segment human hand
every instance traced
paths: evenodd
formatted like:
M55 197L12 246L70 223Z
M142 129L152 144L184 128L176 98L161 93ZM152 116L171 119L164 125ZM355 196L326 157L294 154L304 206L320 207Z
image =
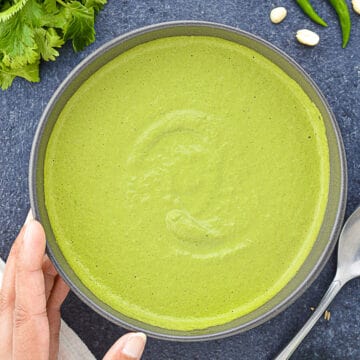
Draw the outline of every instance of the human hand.
M46 240L43 228L37 221L32 220L23 227L13 245L6 264L0 296L0 359L5 360L16 359L14 360L33 359L40 360L57 359L59 348L59 336L61 320L60 313L60 308L69 291L68 287L56 271L53 265L45 253ZM120 338L111 348L105 356L103 360L135 360L140 359L147 339L143 333L129 333Z

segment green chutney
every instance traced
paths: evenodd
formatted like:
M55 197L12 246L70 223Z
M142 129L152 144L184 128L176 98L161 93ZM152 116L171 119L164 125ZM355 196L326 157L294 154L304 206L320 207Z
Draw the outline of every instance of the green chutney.
M184 36L164 38L137 46L115 58L87 79L69 100L59 116L48 143L44 173L46 206L53 231L63 255L84 285L109 306L132 318L164 328L182 330L201 329L228 322L251 312L276 295L298 271L316 240L325 213L329 184L329 156L324 124L320 112L296 82L266 58L249 48L216 37Z

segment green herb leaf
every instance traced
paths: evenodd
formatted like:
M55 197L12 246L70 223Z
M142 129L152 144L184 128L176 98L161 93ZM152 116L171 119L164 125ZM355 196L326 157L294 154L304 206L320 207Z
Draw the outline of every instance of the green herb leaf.
M89 8L85 6L78 1L73 1L68 3L66 9L66 15L70 20L68 24L65 29L64 39L66 40L71 39L75 51L80 51L84 48L90 44L95 40L94 19L94 8L91 7Z
M28 64L19 68L15 69L8 68L4 67L0 68L0 87L4 90L10 87L16 76L21 77L31 82L36 82L40 81L39 74L39 62L38 60L32 64Z
M88 8L94 8L94 10L96 13L100 11L104 6L107 2L107 0L85 0L84 5Z
M57 5L56 0L44 0L44 6L47 12L49 13L53 13L57 11Z
M38 47L38 50L42 58L46 61L50 60L54 61L59 54L55 47L59 48L63 45L64 41L57 33L55 29L49 28L51 29L46 30L42 28L39 28L34 31L34 39Z
M7 20L13 16L18 12L24 7L28 0L22 0L18 2L14 5L12 7L10 1L6 1L2 7L2 11L0 14L0 23L1 21L5 21Z
M59 54L58 50L66 40L72 40L74 51L80 51L95 40L94 19L97 12L106 4L106 0L0 0L0 88L5 89L12 85L14 78L18 76L32 82L39 82L39 68L40 60L53 61Z
M13 68L24 66L28 63L35 63L40 56L36 50L36 44L33 38L33 29L23 20L21 16L14 16L6 22L0 23L0 56L4 65Z

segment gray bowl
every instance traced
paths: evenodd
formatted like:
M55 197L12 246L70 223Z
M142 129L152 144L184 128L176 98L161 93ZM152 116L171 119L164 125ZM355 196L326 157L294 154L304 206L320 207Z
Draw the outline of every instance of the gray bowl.
M344 214L347 189L347 173L344 149L339 129L327 102L317 86L298 64L281 51L265 41L241 30L214 23L189 21L182 21L159 24L147 27L123 35L105 44L84 60L69 74L51 98L41 118L34 140L31 155L29 180L31 207L36 218L44 225L47 238L47 252L59 273L69 285L75 294L94 310L109 320L128 329L144 331L151 336L168 340L187 341L207 340L220 338L248 330L259 325L280 313L298 298L306 290L319 274L333 250L339 234ZM320 110L325 123L330 157L330 189L325 216L318 237L308 257L294 278L271 300L251 313L225 324L195 331L176 331L153 326L128 317L110 307L98 299L90 290L86 288L73 271L59 249L50 224L45 205L44 188L44 158L49 137L59 114L68 100L87 78L110 60L129 49L145 42L160 38L181 35L215 36L235 42L253 49L273 62L298 83Z

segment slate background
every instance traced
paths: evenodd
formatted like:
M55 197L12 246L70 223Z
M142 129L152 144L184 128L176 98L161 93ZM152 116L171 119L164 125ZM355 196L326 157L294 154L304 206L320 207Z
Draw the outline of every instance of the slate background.
M347 217L360 203L360 17L352 12L353 28L349 45L345 50L341 48L341 36L335 13L326 1L313 1L320 14L329 22L329 28L322 28L308 20L292 0L263 1L253 0L111 0L102 13L98 16L96 25L97 41L82 53L75 54L70 45L65 46L56 62L42 64L41 71L42 82L38 84L31 84L17 79L10 90L0 93L0 256L6 259L12 242L23 222L29 207L27 183L28 162L32 139L41 114L52 93L75 65L103 43L128 31L150 24L166 21L188 19L214 21L237 27L257 35L271 42L294 58L313 78L327 98L336 116L342 132L347 154L349 181ZM318 303L335 273L336 253L310 289L293 305L274 319L255 329L227 339L203 343L173 343L149 339L143 359L168 359L271 359L295 334L311 313L310 308ZM328 323L322 318L294 355L292 359L360 359L360 278L349 283L330 306L331 319ZM63 317L85 342L97 357L101 358L113 342L126 331L99 317L71 293L63 307ZM320 45L312 49L306 48L295 41L294 36L297 30L304 27L318 31L321 37ZM288 17L281 25L273 25L269 20L269 13L272 7L281 5L288 8Z

